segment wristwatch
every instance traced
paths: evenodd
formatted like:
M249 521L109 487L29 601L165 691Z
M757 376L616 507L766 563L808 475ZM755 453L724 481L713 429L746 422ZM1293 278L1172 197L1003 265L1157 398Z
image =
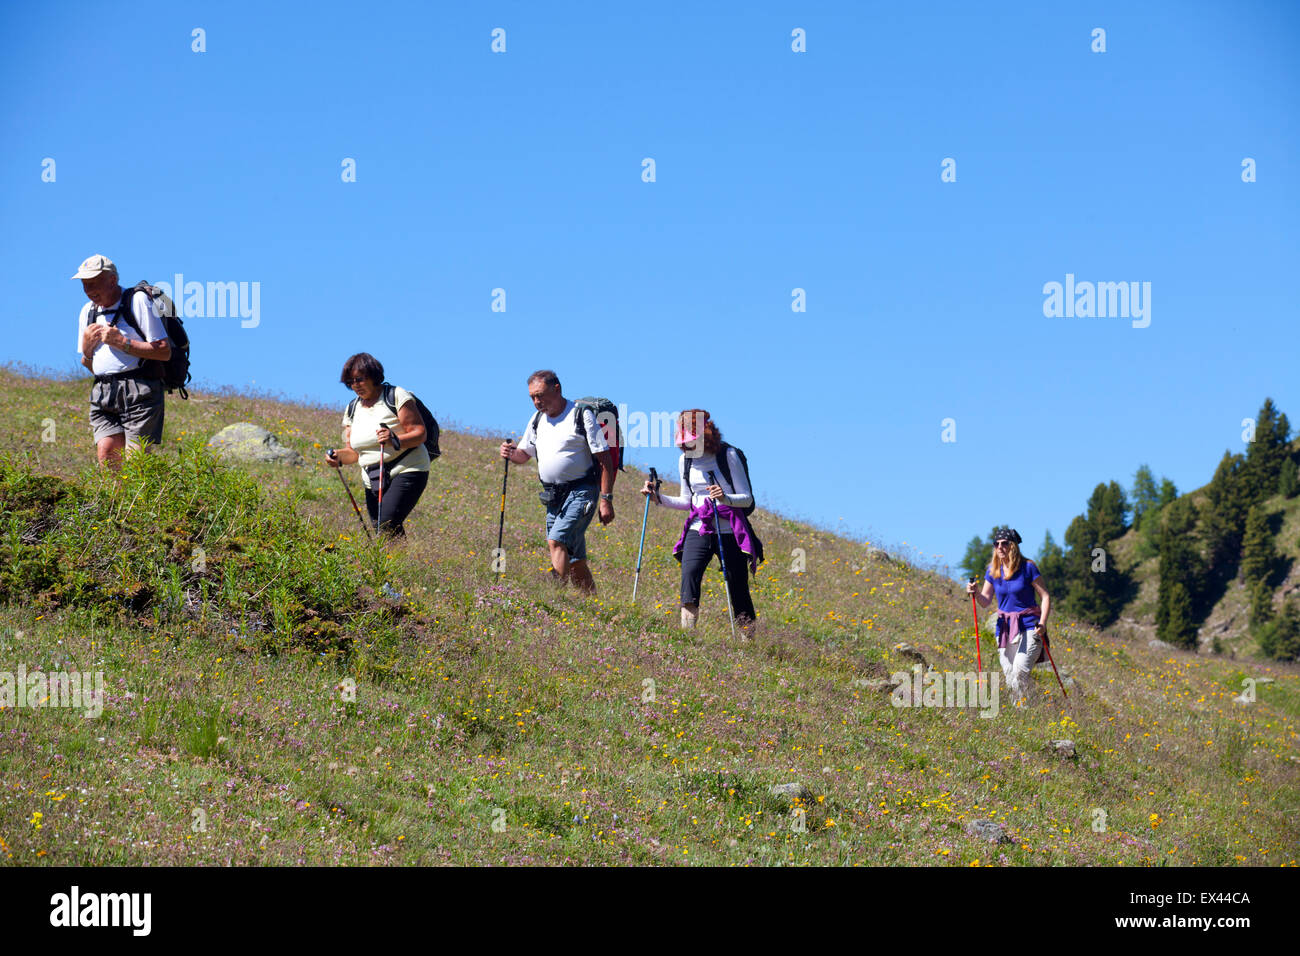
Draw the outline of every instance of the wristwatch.
M600 499L607 501L612 501L614 497L612 493L600 493Z

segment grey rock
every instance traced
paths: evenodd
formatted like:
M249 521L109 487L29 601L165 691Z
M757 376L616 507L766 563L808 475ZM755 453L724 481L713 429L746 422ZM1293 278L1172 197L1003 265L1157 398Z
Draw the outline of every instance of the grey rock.
M966 832L977 839L996 844L1008 844L1013 842L1006 833L1003 825L992 820L983 819L970 821L966 827Z
M1045 746L1046 749L1065 759L1075 759L1077 756L1074 740L1063 739L1049 741Z
M853 681L853 685L857 687L861 687L873 692L890 693L896 685L892 680L878 679L858 678Z
M1172 645L1157 639L1153 639L1148 642L1148 646L1153 649L1163 650L1167 650L1171 651L1177 649Z
M784 796L792 798L798 798L804 801L811 800L814 796L811 790L803 784L798 782L772 785L769 789L770 793L776 796Z
M928 662L921 652L907 643L901 643L894 646L894 651L902 657L907 660L919 663L924 667L928 667Z
M303 462L302 456L296 451L286 447L271 433L265 429L247 422L239 422L223 428L210 439L209 446L216 450L221 457L237 461L291 464L297 465Z

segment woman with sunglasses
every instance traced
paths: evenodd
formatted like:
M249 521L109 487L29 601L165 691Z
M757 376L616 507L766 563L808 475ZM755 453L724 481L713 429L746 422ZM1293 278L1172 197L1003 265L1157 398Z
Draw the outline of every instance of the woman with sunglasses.
M749 576L763 560L762 545L747 519L746 510L752 510L754 500L746 468L737 449L722 441L720 432L704 409L690 409L678 415L676 444L683 452L678 465L683 484L676 496L658 494L648 480L641 491L659 505L689 512L672 553L681 563L681 627L693 628L698 619L701 582L705 571L718 549L719 538L714 522L716 512L732 606L738 623L747 634L752 634L756 614L749 589ZM716 483L708 481L711 472L717 478Z
M977 582L967 583L967 593L974 595L982 607L988 607L995 595L998 603L996 634L1004 678L1014 697L1025 698L1031 669L1038 660L1047 639L1046 622L1050 613L1051 599L1036 565L1022 556L1019 548L1022 538L1014 529L1003 527L995 531L993 556L981 589L977 591Z
M387 385L382 364L370 353L358 353L347 359L340 380L357 395L343 415L343 446L324 459L332 468L354 463L359 464L370 521L382 536L405 537L404 521L420 498L428 483L430 458L425 446L426 428L413 394L403 388ZM379 491L382 482L382 516Z

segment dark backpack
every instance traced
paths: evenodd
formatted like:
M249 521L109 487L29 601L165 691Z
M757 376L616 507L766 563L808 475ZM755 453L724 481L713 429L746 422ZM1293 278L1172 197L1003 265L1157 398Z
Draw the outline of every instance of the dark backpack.
M753 496L753 487L748 468L747 459L743 450L738 447L722 442L715 457L723 476L730 487L736 488L732 478L726 452L730 448L734 448L740 460L747 481L751 488L751 496ZM689 494L688 476L690 459L683 455L681 477L681 493ZM755 503L739 510L748 518L756 509L756 496Z
M130 289L124 290L118 307L110 324L114 326L119 318L125 321L143 341L147 338L135 320L131 307L136 293L143 292L149 296L164 326L166 337L171 345L171 356L167 361L143 360L141 368L150 367L155 374L151 376L161 380L168 393L179 390L182 399L188 400L187 385L192 377L190 370L190 342L172 300L159 289L142 280Z
M622 452L624 443L617 406L607 398L585 397L575 401L576 412L574 417L576 434L580 436L584 434L583 411L590 411L601 430L612 454L615 470L623 470ZM530 424L535 436L542 413L538 410ZM593 461L593 467L598 467Z
M440 457L439 439L441 431L436 420L422 401L412 393L418 411L426 427L426 438L423 444L432 460ZM382 386L382 399L390 411L396 416L397 408L395 397L396 386L386 382ZM353 398L347 407L346 414L350 421L353 417L359 398ZM407 449L390 462L390 464L399 460L412 449Z

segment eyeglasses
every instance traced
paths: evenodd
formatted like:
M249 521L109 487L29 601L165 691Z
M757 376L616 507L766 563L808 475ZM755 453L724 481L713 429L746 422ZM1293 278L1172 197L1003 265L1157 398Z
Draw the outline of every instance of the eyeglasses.
M1000 541L995 544L995 548L1005 548L1009 547L1010 543L1009 541Z
M353 386L359 383L365 382L369 380L366 376L362 376L351 378L347 383L349 386Z

